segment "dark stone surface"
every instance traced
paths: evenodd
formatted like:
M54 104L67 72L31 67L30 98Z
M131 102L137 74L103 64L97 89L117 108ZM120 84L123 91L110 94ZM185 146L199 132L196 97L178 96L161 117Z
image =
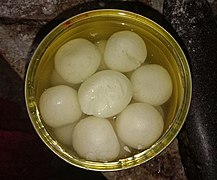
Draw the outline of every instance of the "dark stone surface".
M166 0L164 6L164 14L177 32L179 36L182 40L186 48L186 54L187 54L192 74L193 88L192 100L190 109L185 126L179 136L180 149L183 163L186 170L186 173L189 179L217 179L217 93L216 89L217 85L217 26L212 15L211 9L206 1L202 0L194 1L184 0L168 1Z
M104 175L109 179L126 180L124 179L139 180L144 180L142 179L149 180L169 180L167 179L176 180L186 180L185 172L184 172L182 164L180 162L180 157L178 151L178 142L176 138L170 145L168 148L167 148L161 153L153 159L143 164L136 167L125 170L114 172L103 172L103 176Z
M0 129L8 130L13 131L13 130L24 131L28 131L29 129L33 129L29 120L28 117L25 104L24 95L24 84L22 79L15 72L10 66L6 60L0 55L0 108L1 112L0 121Z
M9 0L1 0L0 10L1 14L1 18L5 18L9 20L12 19L21 20L25 20L30 21L28 20L46 21L51 20L57 16L58 14L62 12L68 8L76 5L80 3L84 3L86 1L84 0L15 0L17 1Z
M163 16L156 10L151 7L146 5L142 2L126 1L127 2L119 1L107 1L103 0L105 1L93 1L79 4L70 8L69 8L61 13L42 27L41 27L34 40L33 44L39 44L44 37L54 28L60 23L69 18L80 13L92 10L101 9L120 9L129 11L137 13L147 17L158 23L162 25L164 25Z

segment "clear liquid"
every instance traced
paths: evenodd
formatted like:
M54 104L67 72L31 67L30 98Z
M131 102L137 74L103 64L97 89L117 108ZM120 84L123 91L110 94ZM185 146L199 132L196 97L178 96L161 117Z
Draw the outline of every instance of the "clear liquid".
M89 21L74 28L69 28L54 40L46 50L40 62L36 75L37 82L36 83L36 97L37 101L44 90L52 86L51 79L51 75L54 68L54 56L56 52L63 44L72 39L79 38L83 38L87 39L93 43L96 43L102 40L108 39L113 33L118 31L127 30L133 31L140 35L144 40L146 44L148 53L146 58L145 64L150 63L158 64L162 66L167 69L172 79L173 85L173 92L169 100L164 104L162 106L165 115L164 122L164 134L168 129L172 122L178 106L181 100L180 96L181 92L181 81L177 65L173 56L167 46L162 43L158 38L147 30L143 28L134 25L128 22L118 22L111 19L105 21L104 20L96 22ZM80 84L73 86L73 88L78 90ZM51 136L53 136L51 128L47 127L48 131L50 132ZM124 73L129 78L132 72ZM138 153L138 149L132 152L134 154ZM115 119L112 116L111 119ZM131 103L135 101L132 100Z

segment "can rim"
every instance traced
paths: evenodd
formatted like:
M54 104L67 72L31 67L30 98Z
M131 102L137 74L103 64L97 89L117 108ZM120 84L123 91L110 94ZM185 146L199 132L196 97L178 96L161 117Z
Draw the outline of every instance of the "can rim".
M148 18L135 13L123 10L115 9L104 9L100 10L93 10L82 13L74 16L68 19L61 23L52 30L41 42L35 51L28 67L26 76L25 81L25 98L27 110L32 123L35 130L44 143L58 156L67 162L75 166L85 169L99 171L113 171L127 169L139 165L148 161L161 152L172 142L179 132L182 127L184 123L190 106L190 102L192 94L192 85L190 69L188 65L187 60L181 48L174 38L161 26L156 23ZM39 61L38 57L40 57L44 52L42 47L48 46L63 30L67 28L71 25L82 20L92 17L96 17L99 16L113 16L115 17L120 16L126 18L132 18L137 21L141 23L149 22L148 25L164 36L170 44L172 44L177 51L176 54L180 60L180 65L183 71L182 74L183 85L185 88L183 92L183 99L179 109L172 124L160 139L156 143L146 150L142 151L142 152L130 157L121 159L117 161L113 162L97 162L78 159L78 158L74 156L70 156L66 153L64 153L60 145L56 144L56 143L49 134L43 124L40 120L40 115L36 104L32 98L31 94L35 94L34 85L35 77L34 77ZM54 147L53 145L57 145Z

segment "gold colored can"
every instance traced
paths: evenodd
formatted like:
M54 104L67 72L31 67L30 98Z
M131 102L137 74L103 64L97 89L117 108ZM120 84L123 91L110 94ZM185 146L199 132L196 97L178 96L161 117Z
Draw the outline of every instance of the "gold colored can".
M126 11L120 10L111 10L106 9L102 10L96 10L83 13L70 18L59 25L54 29L45 37L36 50L30 62L27 72L25 84L25 93L26 103L30 119L37 133L44 142L54 153L67 162L78 167L86 169L102 171L108 171L121 170L135 166L146 162L157 155L166 148L177 135L185 121L190 104L192 87L191 77L189 67L185 56L181 48L171 35L163 28L151 20L140 15ZM93 42L97 42L101 40L108 39L113 33L122 30L127 30L134 31L142 37L146 43L149 63L155 63L161 65L167 69L171 76L173 84L173 92L171 98L164 104L165 116L165 125L163 134L152 146L145 150L141 151L134 151L130 157L117 159L111 162L96 162L83 159L78 156L74 151L58 142L52 132L52 129L44 123L39 111L38 101L40 96L44 90L50 87L50 75L54 66L53 59L56 52L63 44L72 39L79 38L85 38Z

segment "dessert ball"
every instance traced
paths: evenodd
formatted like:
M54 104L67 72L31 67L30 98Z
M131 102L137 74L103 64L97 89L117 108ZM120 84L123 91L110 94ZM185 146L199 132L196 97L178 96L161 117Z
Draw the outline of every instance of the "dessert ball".
M140 66L145 60L147 56L147 52L146 45L143 39L137 34L133 32L129 31L121 31L115 33L108 39L105 50L104 54L104 58L105 62L109 68L120 72L128 72L134 70Z
M135 104L131 104L124 109L118 116L116 120L116 130L119 138L127 145L133 148L140 150L147 148L155 142L161 135L163 131L164 126L164 122L160 113L152 106L146 103L133 103Z
M172 93L172 89L173 87L171 78L167 70L163 67L159 65L155 64L147 64L149 65L144 65L139 68L132 73L131 78L130 77L133 87L133 91L134 93L133 98L137 101L141 102L145 102L153 105L154 106L158 106L166 102L170 97Z
M121 112L129 103L132 97L132 86L129 79L124 75L122 73L111 70L106 70L98 72L89 78L83 83L81 85L78 92L78 96L82 111L86 114L89 115L93 115L99 117L105 118L113 116Z
M55 65L55 68L58 74L66 81L74 84L83 82L86 79L94 73L95 73L100 63L101 59L101 55L98 49L94 44L87 40L86 39L78 38L79 39L74 39L69 41L60 47L55 55L54 61Z
M82 114L78 100L77 93L74 89L65 85L58 85L60 86L55 86L47 89L44 91L40 97L39 102L39 107L41 115L46 124L52 127L58 127L66 125L72 123L76 121L80 118Z
M74 150L82 157L88 160L97 161L110 161L115 159L118 155L120 150L120 146L116 135L111 124L110 123L107 119L100 118L92 116L87 117L87 118L80 120L74 128L72 141Z

